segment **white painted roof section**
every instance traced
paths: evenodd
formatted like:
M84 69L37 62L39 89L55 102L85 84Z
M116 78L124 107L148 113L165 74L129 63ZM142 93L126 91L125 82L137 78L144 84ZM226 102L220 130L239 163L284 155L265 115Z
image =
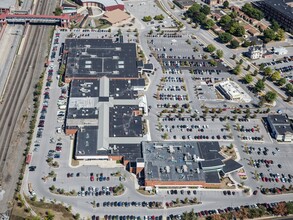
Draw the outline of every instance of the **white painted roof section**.
M120 0L81 0L81 2L86 3L100 3L104 5L105 7L115 5L124 5L124 3Z
M0 8L3 8L8 9L12 6L15 6L16 0L0 0Z

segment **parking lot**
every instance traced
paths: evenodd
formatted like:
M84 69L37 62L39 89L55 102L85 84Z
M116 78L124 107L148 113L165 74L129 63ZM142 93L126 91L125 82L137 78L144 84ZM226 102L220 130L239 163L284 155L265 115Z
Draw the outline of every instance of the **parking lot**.
M71 161L73 141L71 137L65 135L62 131L65 115L67 95L67 86L58 87L58 71L60 64L60 56L63 50L62 45L66 35L71 34L66 31L54 35L53 45L51 49L50 60L44 86L42 105L39 116L38 126L34 143L32 164L33 168L29 173L29 181L33 183L33 188L38 195L44 195L48 198L57 198L66 203L76 205L81 210L88 213L94 213L98 210L104 213L117 212L121 209L113 211L113 207L120 207L126 210L121 212L131 213L134 207L149 216L153 214L150 208L150 202L160 202L164 207L175 199L193 198L196 194L200 201L208 202L215 199L220 201L225 196L234 199L241 198L245 199L241 190L233 190L225 195L222 191L209 191L188 189L178 190L177 192L164 190L153 196L145 196L136 192L136 179L121 167L100 167L95 164L72 166ZM290 174L292 166L290 162L292 151L288 146L284 145L284 149L277 150L260 120L234 121L223 121L216 117L199 117L202 112L201 104L206 104L204 100L213 100L217 97L209 85L218 80L225 80L227 74L220 70L205 70L207 62L198 58L196 62L190 61L190 57L197 55L193 50L189 50L191 46L185 42L182 42L182 50L173 51L169 49L168 54L174 52L173 56L182 56L178 59L168 58L161 58L165 66L165 72L156 71L155 76L160 82L148 91L148 102L151 107L149 119L156 129L150 129L152 139L157 140L168 139L175 140L203 140L228 141L235 140L250 177L257 171L258 180L253 180L256 186L271 187L285 184L289 185L291 180ZM109 32L73 31L73 37L109 37ZM113 195L114 189L121 184L125 187L125 191L119 198ZM193 68L203 71L191 74L188 68L183 68L187 59L187 65L193 65ZM67 192L75 192L68 196L60 195L60 188ZM53 185L58 190L52 194L48 189ZM163 45L166 41L162 37L160 49L165 50ZM271 163L271 161L282 161L280 169L277 162ZM261 137L262 140L253 140L252 137ZM117 172L121 172L119 176L110 175ZM231 124L231 129L227 129L227 123ZM248 153L244 143L247 143ZM93 208L93 200L95 200L95 207ZM202 82L198 83L198 76ZM222 112L222 116L229 113ZM232 103L242 109L238 104ZM185 50L183 44L187 46ZM247 140L242 139L247 136Z
M245 158L245 163L244 163L246 171L251 177L249 181L253 182L252 184L259 188L272 188L276 187L280 188L284 185L288 188L292 183L292 164L290 158L293 153L290 145L286 145L286 144L278 146L274 144L266 143L265 145L261 144L252 144L243 144L240 151L241 155Z
M128 1L125 5L126 10L136 17L139 21L145 25L147 25L154 28L159 25L162 27L174 27L175 25L172 19L163 12L154 2L150 1ZM157 21L153 19L150 22L146 22L142 21L143 17L146 16L151 16L152 18L157 15L160 15L161 13L164 17L163 22Z

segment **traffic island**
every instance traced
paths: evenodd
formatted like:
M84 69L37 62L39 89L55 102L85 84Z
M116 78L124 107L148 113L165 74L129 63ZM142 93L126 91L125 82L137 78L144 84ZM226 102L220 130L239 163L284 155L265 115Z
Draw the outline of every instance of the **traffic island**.
M196 197L190 199L186 197L184 200L180 200L178 197L176 200L170 202L166 202L166 208L175 208L185 206L192 205L201 204Z
M55 205L55 202L47 203L45 202L45 198L41 199L38 202L37 200L33 201L27 197L25 195L24 199L19 193L15 198L15 201L12 210L10 218L13 219L32 219L37 218L33 216L35 215L41 219L66 219L73 220L74 218L73 214L71 212L71 206L67 207L59 203Z
M72 190L68 192L69 191L66 191L62 188L57 188L53 185L49 187L50 192L54 194L60 195L71 196L77 196L77 194L75 190Z
M123 184L119 184L119 186L115 186L113 190L113 194L114 196L118 196L122 195L125 191L125 188Z
M269 195L285 194L293 193L293 186L291 185L288 187L287 187L284 185L283 184L281 188L277 187L269 188L261 188L260 191L262 194Z
M53 158L48 158L46 161L50 167L57 168L59 168L59 163L58 162L53 160Z

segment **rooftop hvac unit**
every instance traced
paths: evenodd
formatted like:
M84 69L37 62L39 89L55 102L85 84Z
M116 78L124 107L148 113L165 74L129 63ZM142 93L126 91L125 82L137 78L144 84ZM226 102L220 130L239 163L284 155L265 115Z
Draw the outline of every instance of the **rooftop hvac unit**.
M188 172L188 167L185 165L182 166L183 172L187 173L185 172Z
M170 173L170 166L166 166L165 168L167 173Z
M174 153L175 151L173 146L169 146L169 150L168 148L169 152L170 153Z

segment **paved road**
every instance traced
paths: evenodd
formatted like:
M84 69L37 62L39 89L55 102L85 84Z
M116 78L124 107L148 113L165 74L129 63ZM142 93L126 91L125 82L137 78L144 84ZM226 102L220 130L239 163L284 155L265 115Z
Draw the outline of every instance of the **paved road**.
M0 212L5 211L7 207L7 202L12 198L18 177L19 167L23 160L23 153L20 147L25 145L26 140L22 140L27 136L22 133L25 126L22 115L23 111L28 110L28 106L31 101L31 97L33 84L40 73L44 60L44 50L41 48L47 40L46 36L48 28L36 26L32 26L27 30L26 43L23 48L23 53L17 56L6 91L7 91L4 101L0 104L0 123L1 127L0 136L0 175L2 182L2 186L5 192L3 200L0 201ZM48 5L44 4L36 8L39 12L46 13L53 10ZM24 5L29 8L29 2Z

